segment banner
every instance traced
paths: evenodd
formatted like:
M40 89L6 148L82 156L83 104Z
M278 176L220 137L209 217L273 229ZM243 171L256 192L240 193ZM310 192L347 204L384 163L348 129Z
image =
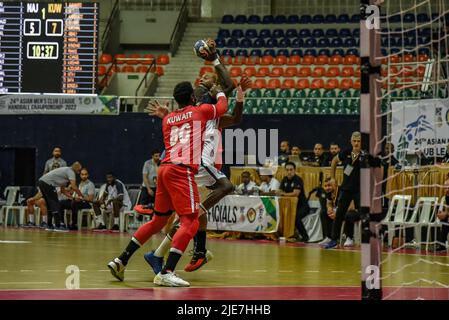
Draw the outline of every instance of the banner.
M395 156L400 162L407 155L414 154L417 149L421 150L427 157L443 157L446 151L446 147L449 142L449 99L431 99L427 100L419 100L392 102L392 126L391 124L392 142L395 147Z
M13 95L6 95L0 96L0 114L14 115L17 114L23 115L30 114L49 114L58 115L75 114L80 115L87 114L110 115L117 115L119 112L119 101L117 96L75 95L57 94L53 95L49 94L15 94Z
M232 195L224 197L218 204L208 210L207 214L208 218L207 230L233 231L257 233L273 233L277 231L279 223L279 203L277 197L261 196L245 196Z

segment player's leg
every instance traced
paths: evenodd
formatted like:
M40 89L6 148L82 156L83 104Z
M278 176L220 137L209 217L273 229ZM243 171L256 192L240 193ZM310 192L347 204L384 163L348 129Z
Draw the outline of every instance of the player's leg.
M114 199L112 203L113 208L112 209L114 222L113 225L112 230L117 231L119 230L119 221L120 211L122 210L123 206L123 201L119 199Z
M40 198L40 199L36 201L35 205L39 207L40 211L41 220L42 220L39 227L42 228L47 228L48 224L47 206L44 198Z
M36 201L34 197L27 199L26 204L27 202L27 207L26 211L28 216L28 223L23 226L26 227L33 227L35 226L34 215Z
M92 206L93 209L95 214L95 226L96 224L95 230L105 230L106 228L102 212L101 205L99 202L94 202Z
M335 219L332 226L332 234L331 241L323 248L328 249L335 248L339 240L342 222L353 198L350 192L342 190L338 201L336 215Z

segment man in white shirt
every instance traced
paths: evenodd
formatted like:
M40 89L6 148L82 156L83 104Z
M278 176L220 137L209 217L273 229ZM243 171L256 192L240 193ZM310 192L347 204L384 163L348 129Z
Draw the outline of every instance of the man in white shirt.
M261 195L268 196L272 196L276 195L276 191L279 190L280 184L280 183L277 179L273 177L273 173L271 168L260 168L259 173L262 182L259 187L259 194Z
M243 195L252 195L255 191L257 188L257 186L255 182L251 180L251 176L249 172L245 171L241 174L241 178L242 182L235 190L236 194Z
M159 166L160 158L160 152L157 150L153 150L151 159L145 162L142 170L143 184L142 182L141 194L139 204L144 205L149 205L150 203L154 204L156 189L157 174Z

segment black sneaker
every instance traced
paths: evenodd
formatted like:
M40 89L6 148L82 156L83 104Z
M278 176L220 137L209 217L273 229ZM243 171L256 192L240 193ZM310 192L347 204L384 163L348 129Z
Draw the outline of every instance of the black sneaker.
M116 224L115 223L111 229L111 231L119 231L120 227L119 229L119 225Z
M39 227L39 228L44 229L45 229L49 226L48 225L46 222L42 222Z
M68 229L63 226L65 225L60 225L62 226L56 227L55 226L54 231L57 232L69 232L69 230Z
M104 224L100 224L99 226L94 229L94 231L104 231L106 230L106 226Z
M77 225L70 225L69 230L72 231L78 231L78 229Z
M30 222L26 223L28 224L23 225L23 228L34 228L35 226L35 224Z
M46 231L50 231L50 232L54 231L55 227L52 225L48 225L45 229Z

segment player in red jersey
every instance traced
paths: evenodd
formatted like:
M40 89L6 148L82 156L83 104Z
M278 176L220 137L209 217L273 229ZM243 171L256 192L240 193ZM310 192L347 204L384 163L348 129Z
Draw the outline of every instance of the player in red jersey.
M158 172L156 197L153 219L139 228L134 235L126 248L119 257L112 260L108 265L113 276L123 282L125 268L131 256L153 235L161 230L167 223L174 210L179 217L181 225L174 237L168 258L162 270L154 279L155 284L163 286L189 286L190 284L177 276L174 271L177 264L192 238L196 234L199 224L198 220L199 202L198 190L194 177L198 170L201 160L202 147L204 142L203 137L207 121L219 118L227 111L227 99L224 93L218 92L216 96L217 104L203 104L195 107L195 99L192 85L188 82L181 82L174 88L174 97L179 106L179 109L165 116L162 123L163 134L166 153Z

